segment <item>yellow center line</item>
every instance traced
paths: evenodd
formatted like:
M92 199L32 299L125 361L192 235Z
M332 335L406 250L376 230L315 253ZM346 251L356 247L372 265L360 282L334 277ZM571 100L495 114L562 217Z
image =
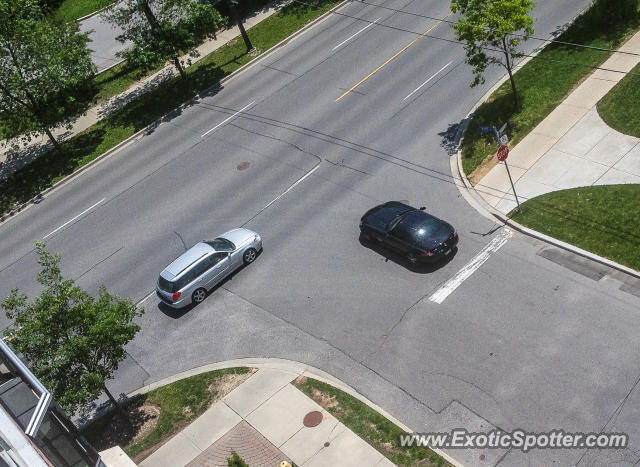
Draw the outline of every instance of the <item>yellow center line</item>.
M339 101L348 94L354 90L376 73L405 51L421 38L425 36L437 27L447 18L453 14L453 12L451 12L440 20L434 25L395 54L385 62L344 93L339 97L337 98L335 102Z

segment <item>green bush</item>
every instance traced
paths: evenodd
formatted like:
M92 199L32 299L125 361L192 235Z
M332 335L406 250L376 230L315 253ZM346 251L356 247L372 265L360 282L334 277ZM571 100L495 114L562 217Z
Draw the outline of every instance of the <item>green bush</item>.
M233 451L232 456L232 457L227 459L228 465L228 467L249 467L249 465L241 459L237 453Z

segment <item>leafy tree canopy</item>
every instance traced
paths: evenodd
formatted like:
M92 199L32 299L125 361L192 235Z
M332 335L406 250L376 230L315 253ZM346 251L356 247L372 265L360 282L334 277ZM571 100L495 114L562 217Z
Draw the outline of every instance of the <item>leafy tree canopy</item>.
M177 58L183 54L190 53L195 56L193 49L206 38L214 35L216 30L225 22L219 12L209 4L204 4L191 0L123 0L115 7L107 10L102 14L105 19L121 28L124 32L116 38L123 43L129 41L132 45L118 54L130 63L143 69L150 69L171 59L184 78L183 64Z
M91 60L87 44L89 40L87 34L79 34L77 22L61 24L53 22L43 16L38 0L0 0L0 113L9 133L30 135L45 132L56 147L57 143L50 132L51 128L70 124L74 117L85 110L88 104L86 96L91 86L95 68Z
M31 302L15 288L1 305L6 311L7 317L15 321L5 332L12 347L29 361L31 370L53 394L57 401L71 414L85 410L104 390L112 402L118 404L106 388L105 381L111 377L120 363L126 356L125 345L132 340L140 328L133 320L142 314L133 301L111 295L102 286L96 299L68 279L64 279L59 268L60 256L49 253L43 243L37 243L36 247L40 269L38 280L44 290Z
M484 73L489 64L498 64L506 68L510 76L514 94L517 104L517 95L512 74L513 66L513 59L522 55L516 50L522 40L526 40L534 31L533 26L534 20L530 15L531 10L536 6L532 0L453 0L451 4L452 11L461 15L457 24L453 25L457 40L465 42L466 61L473 69L474 79L472 86L484 83Z

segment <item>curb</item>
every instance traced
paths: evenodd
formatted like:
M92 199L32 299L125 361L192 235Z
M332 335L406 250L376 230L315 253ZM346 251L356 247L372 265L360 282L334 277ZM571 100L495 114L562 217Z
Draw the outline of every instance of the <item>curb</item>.
M486 211L482 214L487 214L502 223L525 235L545 242L573 253L593 261L604 265L634 277L640 279L640 272L609 259L605 258L593 253L524 226L512 220L506 215L498 211L487 203L476 191L463 173L461 159L461 150L456 153L456 163L458 171L458 176L461 179L468 194L472 196L474 202L472 204L475 209Z
M492 220L497 220L502 223L525 235L532 237L576 254L585 258L612 268L636 278L640 279L640 272L611 260L598 255L524 226L514 221L488 204L469 182L462 167L461 146L465 131L477 108L481 105L508 79L508 75L504 75L495 85L490 88L472 108L463 121L456 135L458 149L455 155L455 160L451 164L453 178L462 180L462 185L456 184L465 198L479 213ZM515 67L520 68L531 60L545 48L547 44L534 50L532 54ZM589 8L588 5L576 15L568 24L569 25Z
M36 195L27 201L18 205L8 212L4 214L0 214L0 226L12 219L18 214L33 205L38 204L44 195L50 194L55 190L61 187L76 177L125 147L130 143L142 137L144 133L152 126L157 124L166 115L175 111L192 102L196 97L167 112L156 120L126 139L104 153L98 156L92 161L57 182ZM203 93L213 87L221 85L236 77L260 61L306 32L314 26L323 21L334 12L346 4L351 2L351 0L344 0L338 4L267 50L219 81L204 89L200 92Z
M163 379L145 386L128 394L127 398L146 393L157 388L188 377L215 370L236 367L269 368L288 372L300 376L306 376L331 385L357 399L408 433L415 433L416 431L407 426L377 405L340 380L330 374L309 365L293 361L276 358L242 358L200 366ZM463 467L463 465L441 450L437 448L429 448L456 467Z
M82 17L75 19L74 21L78 22L82 22L83 21L99 14L105 10L111 7L115 4L119 2L118 1L114 1L114 2L100 9Z

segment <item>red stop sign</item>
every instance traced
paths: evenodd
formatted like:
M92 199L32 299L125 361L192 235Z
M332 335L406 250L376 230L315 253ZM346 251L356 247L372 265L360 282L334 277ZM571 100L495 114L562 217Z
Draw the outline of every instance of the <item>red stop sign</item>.
M509 149L507 145L503 145L501 146L500 146L497 153L497 157L499 161L505 161L509 153Z

